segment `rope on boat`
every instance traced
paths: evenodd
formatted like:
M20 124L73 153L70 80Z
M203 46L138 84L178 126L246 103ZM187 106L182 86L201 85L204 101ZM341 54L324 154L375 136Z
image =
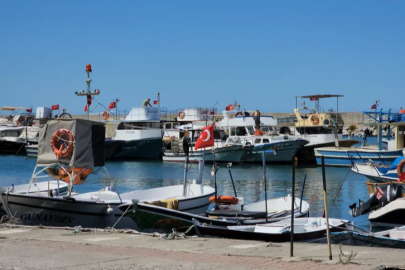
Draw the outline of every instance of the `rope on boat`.
M191 225L184 233L182 232L176 232L178 231L174 228L172 228L172 233L168 234L165 234L153 233L154 238L155 237L159 237L160 239L171 240L176 240L189 238L193 238L196 236L187 236L187 232L188 234L194 226L195 225Z
M10 218L6 215L0 218L0 228L6 228L10 229L17 228L41 229L62 230L66 230L71 231L75 234L86 233L112 233L133 234L146 236L159 237L159 239L170 240L174 240L192 238L196 236L187 236L186 234L190 232L194 225L190 226L185 232L179 232L174 228L172 229L172 233L168 234L160 233L154 232L156 233L145 233L132 229L116 229L112 227L107 227L103 229L95 228L83 228L82 226L68 227L42 226L44 225L33 226L23 225L14 224L19 221L15 219L8 220Z

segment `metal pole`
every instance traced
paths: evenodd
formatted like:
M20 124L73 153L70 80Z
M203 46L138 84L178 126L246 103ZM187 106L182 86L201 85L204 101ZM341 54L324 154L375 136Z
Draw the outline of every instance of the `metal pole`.
M300 213L302 213L302 204L304 192L306 180L306 176L307 176L305 173L304 178L301 191L300 202Z
M263 168L264 174L263 178L264 176L265 192L265 202L266 218L266 224L268 221L268 214L267 197L267 185L266 168L266 155L265 151L262 152L263 158L262 157L263 161Z
M297 108L297 97L295 98L296 100L296 104L295 108Z
M290 238L290 257L294 257L293 252L294 234L294 219L295 193L295 155L293 155L292 162L292 194L291 213L291 219Z
M235 197L237 197L237 194L234 182L231 171L229 168L229 173L232 183L234 191Z
M322 174L323 184L324 202L325 215L326 223L327 237L327 241L329 253L329 260L332 260L332 255L330 239L330 233L328 215L327 200L326 185L325 166L324 160L324 156L322 156Z
M185 158L184 169L183 186L183 196L187 196L187 179L188 163L188 157L186 154Z
M215 209L217 210L219 209L218 205L217 196L218 198L217 191L217 180L216 175L217 167L215 157L215 147L213 150L213 158L214 174L214 180L215 196Z

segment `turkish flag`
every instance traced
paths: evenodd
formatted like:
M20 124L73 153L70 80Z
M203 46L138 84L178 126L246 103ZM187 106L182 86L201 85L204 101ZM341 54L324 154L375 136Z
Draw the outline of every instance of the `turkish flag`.
M116 108L116 102L111 102L109 105L108 109L111 109Z
M154 100L153 103L157 105L159 104L159 100Z
M87 103L84 109L85 113L88 109L88 106Z
M233 104L229 105L226 107L226 111L232 111L233 109L233 105L231 105Z
M371 108L372 109L376 109L376 104L373 104Z
M203 129L195 145L195 150L202 148L214 146L214 124L215 124L214 122L211 126L203 128Z
M27 112L32 113L32 109L26 109Z
M52 105L52 110L59 110L59 104L55 105Z

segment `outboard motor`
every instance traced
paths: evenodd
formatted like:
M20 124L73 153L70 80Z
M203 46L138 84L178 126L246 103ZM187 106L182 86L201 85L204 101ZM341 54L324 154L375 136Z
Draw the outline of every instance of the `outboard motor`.
M403 197L403 192L402 187L397 185L391 184L387 186L387 201L390 202L402 197Z
M399 198L403 197L403 190L401 186L395 185L391 183L387 187L386 192L381 194L381 193L377 195L378 192L375 194L366 202L359 200L359 205L357 208L355 203L349 206L350 210L351 209L349 213L354 217L361 215L367 214L376 209L383 207L393 201ZM379 192L382 192L381 188Z

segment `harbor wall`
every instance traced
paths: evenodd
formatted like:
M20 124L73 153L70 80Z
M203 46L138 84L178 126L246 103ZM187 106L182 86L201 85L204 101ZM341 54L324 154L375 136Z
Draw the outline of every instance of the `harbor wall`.
M361 112L340 112L340 113L346 126L354 125L359 126L362 122L363 124L363 113ZM291 113L276 113L267 112L261 114L264 115L268 116L268 115L272 116L277 119L277 118L281 118L293 116L295 115ZM102 112L98 113L100 114L94 114L90 115L90 120L97 121L101 121L103 120L102 116ZM87 119L87 115L74 115L73 118ZM165 116L160 118L162 119L174 121L174 115L173 117L169 117ZM117 120L123 120L125 119L125 115L119 115ZM368 123L369 120L367 116L364 116L364 121ZM220 113L215 116L222 117ZM110 117L110 119L116 118L115 117L115 116Z

